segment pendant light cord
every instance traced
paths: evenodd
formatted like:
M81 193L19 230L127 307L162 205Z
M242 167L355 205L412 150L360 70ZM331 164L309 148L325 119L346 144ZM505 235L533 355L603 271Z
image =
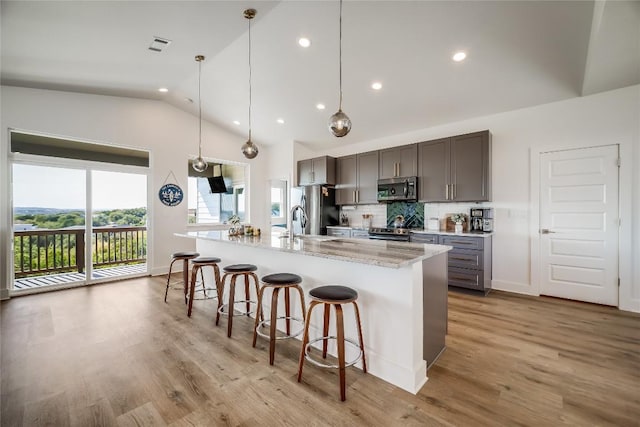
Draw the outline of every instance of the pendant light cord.
M199 152L198 159L202 159L201 152L201 146L202 124L201 101L201 66L202 60L198 60L199 73L198 86L198 96L199 118Z
M342 109L342 96L343 98L342 89L342 0L340 0L339 28L339 87L340 91L339 92L339 111L343 110Z
M249 116L249 123L248 140L251 141L251 121L252 99L252 83L251 85L252 80L251 57L251 19L249 19L249 30L248 34L249 46L248 52L249 52L248 60L249 68L249 112L248 110Z

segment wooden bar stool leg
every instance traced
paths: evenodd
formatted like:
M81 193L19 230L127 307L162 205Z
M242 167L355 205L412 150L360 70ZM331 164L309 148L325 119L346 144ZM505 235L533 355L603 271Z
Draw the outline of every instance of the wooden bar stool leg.
M304 293L302 289L299 285L295 285L295 289L297 289L299 294L301 306L302 317L303 321L306 320L306 310L304 297Z
M256 295L258 295L260 291L259 280L256 274L252 273L249 273L252 278L253 276L254 282L254 284ZM257 318L259 313L260 317L261 321L265 320L264 319L263 309L261 307L259 311L258 309L255 314ZM246 298L249 299L249 297Z
M274 361L276 338L277 310L278 298L280 287L274 287L273 289L271 307L270 321L269 344L269 355L270 365L274 365Z
M232 334L232 328L234 308L235 292L235 287L236 283L237 275L233 275L231 279L230 290L229 300L228 307L228 337L230 338Z
M184 259L183 262L183 274L184 290L185 304L187 304L187 298L189 287L189 259Z
M264 292L267 287L268 286L263 286L259 291L258 295L257 304L257 308L255 320L254 324L254 328L253 341L252 346L255 348L257 340L257 331L260 321L261 321L257 313L262 312L262 300Z
M322 337L327 337L328 335L329 330L330 308L330 304L324 304L324 316L323 333ZM323 350L322 357L326 359L328 344L328 340L324 339L326 340L323 340Z
M189 288L188 311L187 310L188 317L191 317L192 311L193 301L195 290L195 288L197 273L199 270L202 276L202 273L201 266L197 265L195 265L192 270L191 278L191 282Z
M299 362L299 366L298 377L297 381L301 382L303 368L305 357L305 350L307 345L309 341L309 330L312 311L315 306L320 303L316 301L311 301L308 311L306 315L304 330L301 349Z
M218 303L216 313L216 318L215 325L218 326L220 317L220 310L223 305L223 301L224 287L226 279L229 274L225 273L220 281L220 285L218 288Z
M335 304L336 317L337 347L339 371L340 391L341 401L345 401L346 397L346 387L345 356L344 328L343 317L343 311L340 304Z
M221 289L220 270L217 264L213 264L214 272L216 290L216 293L218 297L218 301L222 300Z
M359 308L356 302L355 301L351 303L355 306L354 307L356 316L358 332L361 351L362 351L362 358L363 372L367 374L366 360L365 356L365 352L363 340L362 329L360 318Z
M243 273L244 279L245 296L246 304L246 315L249 316L250 308L250 301L249 280L249 276L246 272L244 275Z
M290 320L289 318L291 314L290 311L290 298L289 287L285 288L284 287L285 312L286 320L285 318L286 328L286 334L290 336Z

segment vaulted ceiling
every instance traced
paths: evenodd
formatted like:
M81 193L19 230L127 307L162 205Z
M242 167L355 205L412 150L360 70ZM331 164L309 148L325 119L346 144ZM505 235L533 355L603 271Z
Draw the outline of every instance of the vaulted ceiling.
M260 145L295 140L312 145L354 143L469 118L517 109L605 91L640 83L640 1L345 1L343 5L343 110L353 119L352 133L338 140L327 130L328 117L338 109L339 33L339 1L1 1L1 84L161 100L197 116L198 68L194 58L198 53L207 56L202 66L202 106L205 119L245 137L248 129L248 23L242 11L251 6L259 11L252 24L252 139ZM155 36L172 40L161 53L147 49ZM451 58L456 51L466 51L467 59L457 64ZM296 42L301 35L311 39L311 46L303 49ZM374 80L383 83L380 91L370 88ZM160 86L170 89L168 93L158 93ZM325 110L316 109L318 102L327 105Z

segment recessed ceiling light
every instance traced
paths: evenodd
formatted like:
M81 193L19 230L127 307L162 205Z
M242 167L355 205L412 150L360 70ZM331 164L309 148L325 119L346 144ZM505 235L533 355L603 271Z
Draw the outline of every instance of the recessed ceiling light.
M376 90L380 90L382 88L382 84L379 82L373 82L371 86L372 89Z
M310 46L311 42L310 39L303 37L302 37L298 39L298 44L302 47L306 48Z
M320 110L324 110L326 108L324 104L320 103L319 102L316 106L316 108Z
M452 58L454 61L459 62L463 61L466 57L466 53L461 51L455 53Z
M284 119L280 118L279 117L276 121L278 122L276 123L283 124L285 123Z
M165 93L169 91L168 88L162 87L157 90L160 92Z
M236 120L235 121L234 119L233 124L238 125L240 125L240 121Z

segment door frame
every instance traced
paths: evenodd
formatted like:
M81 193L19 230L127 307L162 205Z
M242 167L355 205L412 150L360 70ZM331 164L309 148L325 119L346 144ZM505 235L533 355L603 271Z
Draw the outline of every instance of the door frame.
M620 285L618 291L618 309L640 312L640 300L634 300L632 292L632 220L632 163L633 148L630 143L612 142L607 144L591 145L586 145L564 143L559 145L544 145L530 149L530 219L529 224L530 246L530 268L531 294L540 296L540 237L539 233L540 225L540 157L542 153L580 149L594 148L617 145L621 162L618 175L618 211L621 222L618 228L618 273L620 280Z
M135 173L147 176L147 246L146 251L147 257L146 272L140 276L149 275L151 271L152 247L152 184L153 177L151 171L151 165L147 167L124 165L90 161L16 153L8 153L7 163L8 187L9 198L5 213L9 224L4 245L7 249L7 288L9 297L96 284L114 280L110 278L102 279L91 279L93 270L92 263L91 244L86 244L85 251L85 281L42 288L34 291L17 291L12 287L15 278L14 263L11 248L13 237L13 164L19 164L50 167L57 167L85 171L85 212L89 213L92 209L92 201L90 200L92 184L92 176L91 172L95 170L112 172ZM86 235L91 236L93 227L90 221L86 221L85 228ZM137 277L137 275L132 276L126 275L121 278Z

